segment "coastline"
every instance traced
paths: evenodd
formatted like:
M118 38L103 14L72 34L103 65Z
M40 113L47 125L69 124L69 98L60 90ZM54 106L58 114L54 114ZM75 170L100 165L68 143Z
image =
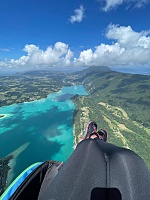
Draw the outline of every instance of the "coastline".
M15 104L19 104L17 105L21 104L33 102L38 100L45 99L51 94L56 93L57 93L63 88L59 88L59 87L55 89L55 91L50 90L52 91L48 91L50 92L43 96L36 96L36 95L31 98L32 97L28 98L28 100L21 99L17 102L16 100L16 102L8 103L7 105L7 103L0 105L0 109L1 107L10 106ZM2 115L6 115L4 114L0 114L0 116ZM65 87L64 85L63 87ZM0 118L1 120L1 116Z
M16 165L16 162L17 158L20 154L22 152L28 147L29 143L25 143L17 149L9 154L9 157L11 154L12 158L13 159L10 159L8 164L9 170L7 174L7 179L6 186L10 186L9 185L12 181L14 177L14 169ZM70 99L71 101L75 106L73 116L73 122L72 126L73 130L72 132L73 136L73 142L72 140L71 148L75 149L77 145L79 140L77 128L76 130L76 114L75 114L77 110L75 109L77 109L76 105L72 99ZM78 92L76 88L73 92L72 88L69 89L69 93L73 94L73 98L75 95L78 99L78 96L83 96L87 95L87 93L85 89L81 87L80 88ZM4 107L4 111L2 108L1 113L5 113L6 110L6 113L10 111L10 114L0 114L2 117L0 118L5 119L3 118L12 116L11 111L14 108L10 108L6 109ZM31 103L31 101L26 101L28 102L16 103L17 106L19 103L22 108L22 105L20 104L27 104ZM61 93L61 89L66 87L70 87L71 86L66 86L61 88L56 92L54 92L53 94ZM45 98L40 98L42 99L33 100L32 102L37 101L44 100ZM52 94L52 93L49 94L48 94L46 98L50 97L48 96ZM67 92L67 89L64 90L66 91L62 91L63 92ZM79 85L74 85L77 86ZM77 132L77 136L76 134ZM76 94L77 93L79 94Z
M73 135L74 139L73 144L73 148L75 151L77 144L77 137L75 133L75 124L73 124Z
M10 166L8 165L11 159L12 161L13 157L14 156L10 155L4 158L1 158L0 161L0 197L1 195L4 191L5 191L7 183L7 179L9 170L10 170Z
M90 120L89 114L90 110L89 112L89 107L85 107L83 103L84 101L85 96L81 95L81 97L79 94L79 98L75 96L73 97L76 97L71 99L72 101L75 105L75 109L73 115L73 132L74 140L74 144L73 148L75 149L77 145L81 140L82 138L87 124Z
M8 165L10 169L9 170L7 176L7 182L6 186L8 187L12 181L13 180L14 172L13 173L14 169L14 168L16 164L16 160L19 155L28 147L30 143L28 142L24 144L9 154L8 156L12 156L12 159L9 160Z

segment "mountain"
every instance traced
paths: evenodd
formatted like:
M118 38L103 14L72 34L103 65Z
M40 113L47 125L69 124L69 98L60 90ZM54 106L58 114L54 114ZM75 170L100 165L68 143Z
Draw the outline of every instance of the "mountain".
M109 135L109 142L110 142L119 146L131 149L143 158L150 170L150 114L150 76L116 72L104 67L91 67L86 69L81 72L76 74L78 77L75 84L83 84L85 88L89 95L87 96L80 96L76 95L73 99L76 106L76 110L74 116L74 133L76 136L75 140L75 144L78 143L85 128L87 122L92 120L97 122L99 128L104 128L108 131Z
M103 127L109 132L109 142L124 147L132 149L143 158L150 170L150 102L150 76L146 75L131 74L112 71L109 67L102 67L91 67L78 72L69 74L67 73L47 71L36 71L26 72L22 74L18 74L11 76L4 76L0 78L1 87L0 92L1 93L0 100L0 106L4 106L19 102L29 101L44 98L49 94L60 90L64 86L82 84L88 93L88 96L83 96L75 95L72 99L76 106L76 109L74 113L74 125L75 145L79 142L87 123L92 120L97 122L99 128Z

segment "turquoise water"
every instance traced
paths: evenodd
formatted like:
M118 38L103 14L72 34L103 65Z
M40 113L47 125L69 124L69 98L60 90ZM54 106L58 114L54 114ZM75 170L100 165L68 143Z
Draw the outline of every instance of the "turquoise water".
M27 103L16 104L4 107L0 107L0 114L7 114L5 118L0 118L0 158L7 156L20 147L28 142L28 146L24 150L20 151L19 155L11 161L14 162L13 173L13 179L28 166L36 162L48 160L52 159L60 161L66 161L73 151L73 114L75 107L73 103L70 99L70 97L76 94L83 95L87 95L87 93L84 89L80 84L79 86L74 86L66 87L62 88L59 92L53 94L49 94L47 98Z

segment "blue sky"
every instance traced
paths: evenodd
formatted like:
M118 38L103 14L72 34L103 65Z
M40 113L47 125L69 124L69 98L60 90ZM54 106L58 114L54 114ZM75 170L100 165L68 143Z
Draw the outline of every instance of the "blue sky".
M9 68L23 68L46 67L54 67L65 66L69 67L84 66L113 66L117 67L134 66L150 67L150 26L149 22L150 16L150 0L64 0L57 0L53 1L49 0L0 0L0 69Z

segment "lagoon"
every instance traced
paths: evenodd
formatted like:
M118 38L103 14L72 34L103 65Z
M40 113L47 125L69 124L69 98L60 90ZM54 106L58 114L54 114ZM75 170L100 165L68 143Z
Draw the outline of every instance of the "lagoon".
M69 99L76 94L81 95L87 95L87 93L84 89L82 85L77 86L71 86L62 88L59 92L48 95L48 97L44 99L18 104L8 106L0 107L0 115L5 115L5 117L0 118L0 158L6 157L8 155L13 154L13 158L10 163L12 169L10 170L8 180L8 185L15 178L26 168L33 163L48 160L66 161L73 151L73 115L75 108L73 102Z

